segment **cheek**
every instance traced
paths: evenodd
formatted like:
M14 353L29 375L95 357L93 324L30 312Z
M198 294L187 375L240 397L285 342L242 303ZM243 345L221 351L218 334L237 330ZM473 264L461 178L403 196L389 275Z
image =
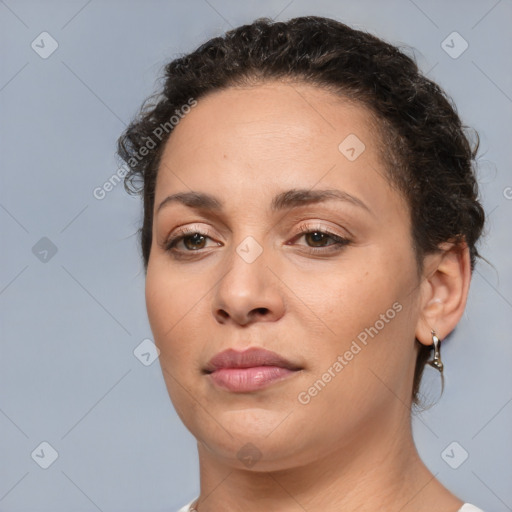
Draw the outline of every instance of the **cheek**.
M183 419L181 411L191 407L190 400L183 391L183 386L190 388L190 380L195 376L191 370L191 361L194 361L193 345L190 341L190 336L195 334L190 329L194 327L188 320L193 310L193 305L197 302L197 298L191 295L190 289L194 287L183 287L174 276L157 263L153 262L149 264L146 278L145 295L147 314L154 341L160 352L159 361L169 395L179 415Z
M415 278L415 261L405 250L402 256L395 253L393 259L380 251L367 250L365 256L355 257L344 261L343 271L330 272L327 279L324 273L315 275L310 273L296 281L297 293L322 322L321 331L327 335L328 344L323 343L321 352L317 346L310 346L309 360L313 362L312 369L317 379L337 361L338 356L346 355L343 372L335 373L345 377L337 379L339 385L345 387L352 393L361 394L371 380L375 381L380 377L394 386L398 373L403 380L402 371L409 371L410 364L414 357L415 304L417 285ZM312 288L313 283L320 284L320 287ZM311 289L317 290L313 295Z
M148 318L155 344L160 349L160 362L164 370L164 376L170 387L176 386L173 377L184 383L192 384L201 371L201 365L204 361L204 351L209 345L211 330L211 294L214 281L210 282L204 272L197 274L191 271L181 271L171 270L165 258L155 258L149 263L146 277L145 296Z
M343 259L339 265L328 268L313 269L298 276L291 273L282 280L292 282L294 295L299 298L295 307L302 309L317 323L322 324L322 330L331 338L347 341L365 329L370 327L380 320L380 315L385 314L400 297L405 284L400 281L398 268L391 267L376 251L372 255L369 250L366 254L358 254ZM391 310L388 316L394 317L395 310Z
M194 292L195 287L179 282L184 279L175 273L171 274L160 262L150 262L146 277L145 294L146 306L149 323L155 339L155 343L159 348L164 359L171 362L170 357L176 358L187 345L176 341L176 335L187 323L187 317L192 314L194 308L200 300L200 295Z
M162 336L165 328L170 329L175 322L176 310L175 308L176 304L175 295L172 290L174 289L173 283L168 280L151 262L148 266L145 289L146 307L149 321L156 341L159 346L162 341Z
M164 257L156 257L149 261L147 272L145 290L146 306L150 323L156 330L155 336L161 336L163 327L167 331L187 316L200 301L208 287L204 282L194 283L194 275L189 272L171 271Z
M373 304L364 303L358 308L338 314L337 324L333 315L331 321L337 335L330 338L329 349L312 355L313 365L300 390L298 409L306 416L322 418L321 425L315 424L320 446L322 438L336 438L341 429L344 433L342 439L350 439L350 433L358 432L362 425L375 421L393 407L402 408L409 398L412 384L412 372L414 365L413 332L410 328L410 310L403 300L392 302L384 300L379 304L378 300Z

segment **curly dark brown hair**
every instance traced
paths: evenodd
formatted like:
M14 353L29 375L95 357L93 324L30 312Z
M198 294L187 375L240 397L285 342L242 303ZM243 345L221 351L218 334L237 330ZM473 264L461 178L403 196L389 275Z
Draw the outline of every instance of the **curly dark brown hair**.
M285 80L317 85L367 108L375 120L380 136L380 151L391 184L403 194L409 204L412 223L412 238L420 271L425 254L438 251L440 242L450 241L468 245L472 271L478 254L476 243L482 232L485 216L479 200L474 165L479 144L478 135L475 131L476 143L471 144L452 101L438 85L421 74L415 61L396 47L366 32L354 29L336 20L313 16L305 16L278 23L264 17L229 31L224 36L211 39L192 52L176 59L166 65L162 89L144 102L138 114L118 140L118 154L129 168L124 184L128 193L143 194L143 225L139 231L144 265L146 272L152 243L152 227L156 178L163 149L174 127L171 118L179 119L192 99L196 101L207 94L231 87L252 85L275 80ZM416 365L412 392L413 403L418 404L419 383L431 348L420 344Z

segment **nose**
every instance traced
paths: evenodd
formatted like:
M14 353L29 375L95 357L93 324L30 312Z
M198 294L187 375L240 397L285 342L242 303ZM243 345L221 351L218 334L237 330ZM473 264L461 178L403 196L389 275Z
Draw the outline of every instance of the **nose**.
M233 251L226 265L222 270L223 274L214 290L214 295L212 307L214 316L219 323L224 324L231 323L244 326L256 322L266 322L275 321L283 316L285 309L285 303L282 287L274 272L268 267L262 253L255 261L249 262L245 261L237 252Z

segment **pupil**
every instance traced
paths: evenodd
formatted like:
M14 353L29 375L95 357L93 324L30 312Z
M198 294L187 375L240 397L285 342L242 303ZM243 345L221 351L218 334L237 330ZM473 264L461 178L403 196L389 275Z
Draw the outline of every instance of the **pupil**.
M314 243L322 242L323 240L324 234L319 232L313 232L308 235L312 238L312 239Z
M204 239L203 235L197 233L188 237L187 236L187 240L192 240L192 248L199 248L194 244L201 243Z

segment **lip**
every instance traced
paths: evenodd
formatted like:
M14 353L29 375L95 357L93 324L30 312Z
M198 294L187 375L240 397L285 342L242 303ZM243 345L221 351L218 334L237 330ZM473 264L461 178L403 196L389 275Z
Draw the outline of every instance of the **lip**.
M276 353L258 347L254 347L241 352L231 349L220 352L211 359L204 370L213 383L222 388L234 392L245 392L258 390L290 377L298 372L302 368Z

